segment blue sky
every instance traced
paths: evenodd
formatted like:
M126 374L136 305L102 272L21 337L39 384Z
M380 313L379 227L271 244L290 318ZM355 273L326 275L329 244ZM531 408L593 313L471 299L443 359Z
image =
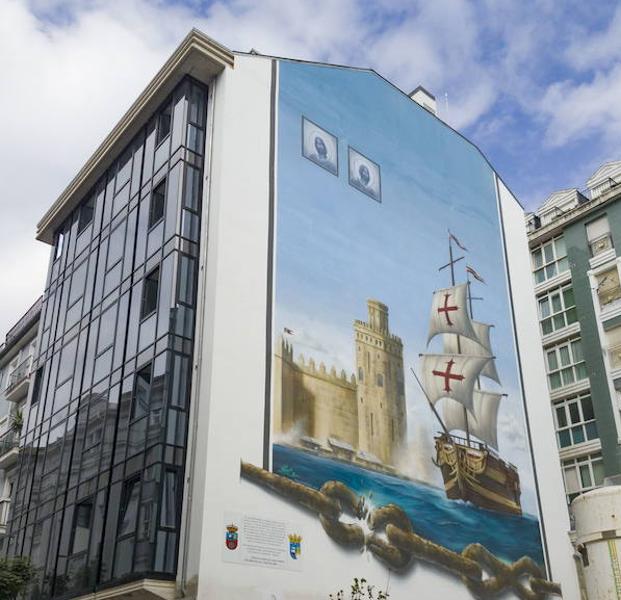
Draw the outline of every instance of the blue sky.
M414 454L419 442L426 461L425 472L410 473L421 478L437 475L429 463L430 447L438 426L419 388L408 372L410 365L418 369L418 354L426 350L432 291L450 285L450 273L437 269L448 261L447 229L453 231L468 248L467 261L486 279L486 285L474 285L476 294L485 298L474 309L481 321L494 324L491 336L504 393L510 394L501 404L499 420L499 449L503 457L520 467L525 511L535 512L534 492L525 435L506 286L506 277L492 170L474 147L374 74L365 72L283 62L280 67L276 278L275 283L275 335L287 328L296 332L290 338L296 358L300 353L339 372L344 369L348 376L355 371L353 319L367 320L367 299L376 298L389 306L391 332L403 339L409 438L413 445L406 456ZM338 137L339 173L336 177L301 155L301 120L303 115ZM381 166L382 202L378 203L348 184L347 147L354 147ZM465 281L465 260L456 265L457 282ZM442 351L439 338L428 349ZM486 389L497 389L495 384L485 381Z
M255 48L261 53L372 67L407 92L421 83L438 97L441 117L477 143L524 205L532 209L556 189L583 185L601 162L621 158L621 6L617 2L482 0L468 2L460 0L252 0L159 2L154 0L5 0L0 3L0 89L11 91L0 95L0 160L3 189L0 198L0 281L11 283L11 294L4 293L0 305L0 331L6 331L41 292L49 249L33 240L36 223L191 27L195 26L231 48L245 51Z

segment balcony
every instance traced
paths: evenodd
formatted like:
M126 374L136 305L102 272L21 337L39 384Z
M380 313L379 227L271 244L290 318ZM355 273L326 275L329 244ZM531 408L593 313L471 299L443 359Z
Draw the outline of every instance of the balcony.
M9 430L0 436L0 469L8 469L16 464L19 454L19 434L13 430Z
M16 402L27 396L30 374L31 357L29 356L24 360L9 374L8 384L4 392L5 399L10 402Z
M10 498L0 498L0 537L6 534L9 516L10 504Z

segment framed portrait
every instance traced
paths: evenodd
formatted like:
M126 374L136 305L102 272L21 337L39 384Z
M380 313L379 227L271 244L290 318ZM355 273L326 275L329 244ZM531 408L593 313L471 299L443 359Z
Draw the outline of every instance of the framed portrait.
M334 175L338 176L338 138L305 117L302 117L302 155Z
M381 202L381 187L380 166L350 146L348 152L349 180L350 185L367 195L378 202Z

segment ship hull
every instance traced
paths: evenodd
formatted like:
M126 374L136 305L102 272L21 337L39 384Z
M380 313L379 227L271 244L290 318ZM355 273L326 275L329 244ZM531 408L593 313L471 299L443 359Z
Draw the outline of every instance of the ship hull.
M486 446L473 442L467 442L455 436L442 435L435 438L436 452L436 465L441 469L447 498L454 500L463 500L489 510L518 515L522 514L520 499L521 492L518 472L516 468L490 452Z

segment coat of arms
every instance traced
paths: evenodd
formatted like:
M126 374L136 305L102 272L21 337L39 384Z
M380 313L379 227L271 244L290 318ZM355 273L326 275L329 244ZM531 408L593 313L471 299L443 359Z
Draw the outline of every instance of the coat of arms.
M226 536L225 540L226 546L229 550L235 550L238 546L238 528L235 524L231 524L226 527Z
M289 540L289 553L292 559L296 560L300 557L301 553L301 548L302 536L297 534L289 534L288 538Z

